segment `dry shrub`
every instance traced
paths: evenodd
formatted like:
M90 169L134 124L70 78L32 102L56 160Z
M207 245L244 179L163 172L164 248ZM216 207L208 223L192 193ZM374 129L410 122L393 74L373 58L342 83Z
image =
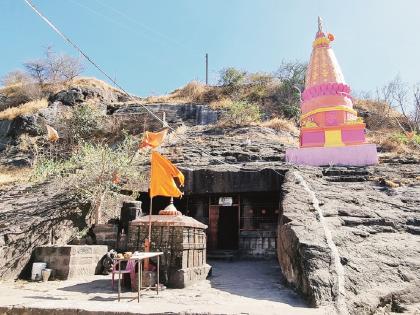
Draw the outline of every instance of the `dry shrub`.
M191 81L185 86L175 91L174 94L176 94L178 98L184 99L188 99L192 101L201 101L204 93L206 92L206 85L200 82L196 81Z
M191 81L185 86L175 90L167 95L157 96L153 96L147 97L144 101L144 103L174 103L178 104L200 102L204 102L206 93L210 88L203 83L196 81Z
M7 109L0 112L0 120L12 120L17 117L24 114L31 114L36 112L43 108L45 108L49 105L47 99L43 98L25 103L17 107L12 107Z
M226 109L230 107L233 103L232 99L228 98L223 98L221 99L212 101L211 103L210 101L210 108L216 110L222 109Z
M292 133L290 134L298 135L299 133L298 129L295 125L293 121L284 119L285 118L283 118L276 117L269 120L265 121L261 123L261 126L271 128L277 131L286 131Z
M36 137L32 137L29 135L25 133L19 136L18 145L19 151L22 152L26 153L29 152L33 152L37 145L36 141L37 139Z
M406 144L405 144L397 139L394 132L386 132L382 131L380 132L373 132L369 133L367 138L368 142L377 144L382 150L386 152L399 153L405 153L409 151L409 149Z
M221 119L218 124L220 126L249 126L258 123L260 123L261 119L261 112L260 107L256 104L242 101L238 101L232 103L230 107L224 112Z
M401 120L403 116L399 112L392 108L386 103L377 101L362 99L356 99L354 106L356 110L362 113L361 117L366 116L364 119L368 129L373 130L378 130L386 128L398 128L397 119Z
M76 77L67 84L70 86L91 87L97 88L102 90L105 91L109 91L115 93L123 93L120 89L116 88L105 82L101 80L91 77Z
M38 99L42 98L43 93L39 85L28 81L29 82L21 82L8 85L0 89L0 93L6 97L6 101L1 105L0 110L5 109L9 107L14 107L27 102Z

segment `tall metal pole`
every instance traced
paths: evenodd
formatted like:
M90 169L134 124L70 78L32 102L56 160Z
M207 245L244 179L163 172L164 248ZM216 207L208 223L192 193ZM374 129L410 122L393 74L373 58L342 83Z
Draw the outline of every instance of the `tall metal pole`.
M208 54L207 52L205 56L206 70L206 85L208 85Z

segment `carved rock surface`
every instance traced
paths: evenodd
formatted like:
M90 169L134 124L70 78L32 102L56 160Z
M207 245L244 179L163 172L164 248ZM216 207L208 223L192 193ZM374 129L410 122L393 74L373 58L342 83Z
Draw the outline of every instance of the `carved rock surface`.
M56 183L45 183L37 185L26 185L16 186L7 190L0 190L0 279L14 279L22 273L30 272L30 265L28 270L23 269L30 260L33 249L38 246L51 244L66 245L76 233L86 227L85 219L86 211L80 209L78 203L68 193L65 188Z
M338 309L340 313L359 314L383 314L380 312L405 312L410 314L420 306L420 239L418 232L420 217L420 183L417 176L420 171L419 163L412 164L383 164L365 169L370 175L370 180L361 182L345 181L329 181L326 169L301 167L298 171L302 176L319 201L325 221L340 255L340 262L344 271L345 309ZM278 229L278 255L280 264L287 280L308 298L313 305L336 303L338 294L336 286L337 274L331 259L331 250L327 244L322 224L310 198L300 182L295 179L290 172L286 175L284 187L283 216ZM406 179L406 184L394 189L382 186L376 178L391 177L395 182ZM348 176L355 176L350 171Z

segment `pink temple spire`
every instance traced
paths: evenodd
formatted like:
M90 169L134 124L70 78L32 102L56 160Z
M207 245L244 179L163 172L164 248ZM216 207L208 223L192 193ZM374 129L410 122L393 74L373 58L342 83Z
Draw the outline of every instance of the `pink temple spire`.
M366 151L367 159L358 160L357 165L364 164L373 164L377 163L376 146L365 144L365 125L361 119L357 117L357 113L353 108L353 104L350 92L350 86L345 83L343 74L331 46L334 36L329 33L324 33L322 19L318 16L318 29L312 45L312 51L305 80L305 89L302 94L301 113L301 122L300 149L295 149L286 154L286 160L300 164L321 165L327 161L320 154L325 153L330 161L340 164L352 165L348 158L352 156L349 152L357 152L357 156ZM321 148L309 153L302 149ZM342 156L341 151L346 152L347 160ZM329 148L340 148L344 149L325 150ZM326 153L335 152L331 156ZM313 154L311 156L302 156L306 154ZM355 150L355 145L360 146Z

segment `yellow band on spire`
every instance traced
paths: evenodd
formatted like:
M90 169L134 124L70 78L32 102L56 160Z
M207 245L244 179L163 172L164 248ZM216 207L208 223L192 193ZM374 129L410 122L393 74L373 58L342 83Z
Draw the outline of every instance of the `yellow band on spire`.
M344 106L340 105L340 106L329 107L319 108L311 111L301 116L300 120L303 120L310 116L311 116L318 113L333 111L344 111L357 115L357 111L346 106Z
M318 37L320 38L316 38L313 42L313 47L315 47L321 45L329 45L330 41L327 37Z

